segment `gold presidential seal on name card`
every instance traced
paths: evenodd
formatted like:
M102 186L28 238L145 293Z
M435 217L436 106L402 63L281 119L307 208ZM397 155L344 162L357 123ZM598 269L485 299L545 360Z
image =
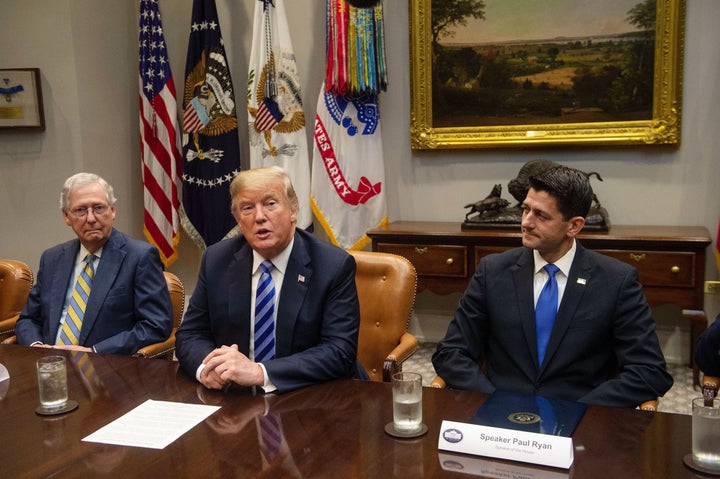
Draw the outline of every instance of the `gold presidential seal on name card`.
M508 420L513 423L526 425L527 424L533 424L539 422L542 418L538 415L533 413L527 412L516 412L507 416Z

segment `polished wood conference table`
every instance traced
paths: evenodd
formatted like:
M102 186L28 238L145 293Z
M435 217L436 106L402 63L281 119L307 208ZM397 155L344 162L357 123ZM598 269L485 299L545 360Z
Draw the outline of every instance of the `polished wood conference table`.
M255 395L247 388L231 388L224 392L207 390L179 370L177 362L85 353L76 357L65 351L0 344L0 361L10 372L10 380L0 383L0 477L154 477L183 478L240 477L401 478L470 477L467 472L480 471L479 477L572 478L697 478L681 461L691 449L691 416L590 406L574 433L575 461L570 471L454 454L438 451L437 444L442 420L467 421L488 396L479 393L427 388L423 390L423 415L429 433L417 439L396 439L384 433L384 426L392 420L391 389L389 384L350 380L340 380L279 395ZM222 408L162 450L82 442L83 438L149 399L218 405ZM38 402L35 362L41 355L60 354L67 356L69 397L80 404L77 410L58 416L39 416L35 412ZM264 414L278 417L282 440L273 459L263 448L259 424ZM86 361L81 370L76 361Z

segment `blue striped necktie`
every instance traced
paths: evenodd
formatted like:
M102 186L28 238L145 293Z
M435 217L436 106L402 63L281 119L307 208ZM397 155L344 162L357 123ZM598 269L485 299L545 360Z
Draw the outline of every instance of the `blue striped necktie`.
M95 272L93 262L96 256L92 254L88 254L84 260L86 262L85 266L81 272L70 299L64 324L62 326L61 333L57 344L68 345L78 345L84 316L92 285Z
M544 268L549 277L542 290L538 298L535 311L537 344L538 352L538 366L542 365L544 357L556 316L558 307L558 288L555 276L559 269L555 264L547 264Z
M255 314L254 345L254 358L255 362L261 362L267 360L274 359L275 355L275 329L274 320L275 298L275 290L273 281L270 273L274 267L271 261L266 260L261 264L262 272L258 282L256 293Z
M261 440L260 447L263 454L268 462L273 462L279 451L282 443L282 428L280 418L277 414L270 413L267 415L261 415L257 416L261 434Z

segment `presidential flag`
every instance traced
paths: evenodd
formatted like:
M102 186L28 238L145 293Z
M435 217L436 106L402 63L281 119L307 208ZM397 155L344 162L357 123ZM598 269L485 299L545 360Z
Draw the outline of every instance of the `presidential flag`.
M236 108L230 72L223 44L216 7L214 0L194 0L185 74L185 83L183 99L183 207L181 211L182 224L186 232L202 250L226 237L238 234L237 225L230 211L229 185L235 174L240 171L240 160Z
M297 225L304 229L312 226L312 214L309 201L310 193L310 167L300 82L288 27L283 0L255 0L255 6L253 38L248 73L247 105L249 126L250 164L254 167L278 165L288 172L298 197L300 208Z
M345 0L327 0L326 45L326 79L320 91L314 127L313 170L311 186L311 204L315 216L332 242L346 249L362 249L371 241L364 232L387 223L384 177L384 166L378 97L380 91L385 89L387 84L384 49L382 4L369 8L356 8L347 4Z
M144 233L147 240L158 248L162 262L167 266L177 259L179 239L179 189L181 185L182 161L179 149L179 128L177 118L176 92L169 64L165 39L157 0L140 0L139 46L139 117L143 183L144 189Z

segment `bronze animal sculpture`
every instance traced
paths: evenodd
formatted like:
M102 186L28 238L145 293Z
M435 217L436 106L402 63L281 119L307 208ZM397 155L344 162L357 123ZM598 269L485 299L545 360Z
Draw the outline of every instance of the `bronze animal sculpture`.
M467 221L471 214L478 213L478 217L484 217L488 212L497 211L507 207L510 203L506 200L500 197L502 190L501 184L496 184L489 195L485 198L477 202L465 205L464 208L470 208L466 215L465 220Z
M518 205L522 204L526 197L529 189L529 178L540 173L545 170L553 167L560 166L559 164L549 160L540 159L530 161L524 164L519 171L517 177L509 181L508 186L508 190L513 197L518 201ZM603 181L602 177L596 172L585 173L580 171L589 178L595 175L599 181ZM596 203L598 203L597 198L594 198Z

